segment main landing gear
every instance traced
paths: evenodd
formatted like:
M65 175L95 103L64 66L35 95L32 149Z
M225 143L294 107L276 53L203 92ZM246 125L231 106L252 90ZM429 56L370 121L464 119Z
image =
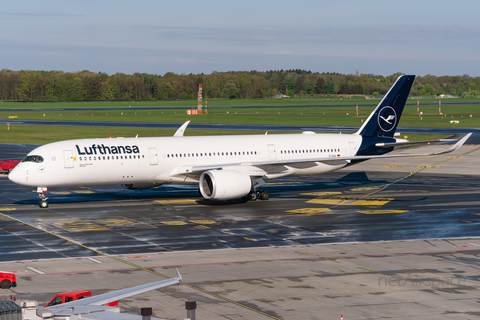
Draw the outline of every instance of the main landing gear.
M267 200L271 197L268 191L258 189L266 184L263 178L259 178L252 181L252 190L247 195L242 198L245 200L255 201L256 199Z
M48 197L46 197L47 188L45 187L37 187L35 190L35 188L31 191L39 193L38 194L39 199L40 197L39 206L41 208L48 208L48 200L47 202Z
M256 190L252 191L244 197L242 198L246 200L254 201L258 199L264 200L268 200L270 196L269 192L265 190Z

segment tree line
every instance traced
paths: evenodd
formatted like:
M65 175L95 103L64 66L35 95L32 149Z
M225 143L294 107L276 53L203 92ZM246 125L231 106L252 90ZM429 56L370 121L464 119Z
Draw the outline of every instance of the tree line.
M15 71L4 69L0 71L0 100L21 101L131 101L196 99L199 84L202 84L204 95L209 98L225 98L234 99L274 97L279 95L298 96L353 95L384 95L401 73L385 76L369 74L347 75L336 73L315 73L310 71L297 69L293 70L250 71L240 72L213 72L209 74L176 74L171 72L161 75L138 73L130 75L119 73L112 75L87 71L73 72L51 71ZM439 76L427 75L416 77L410 96L433 96L443 94L458 96L479 95L480 77L462 76Z

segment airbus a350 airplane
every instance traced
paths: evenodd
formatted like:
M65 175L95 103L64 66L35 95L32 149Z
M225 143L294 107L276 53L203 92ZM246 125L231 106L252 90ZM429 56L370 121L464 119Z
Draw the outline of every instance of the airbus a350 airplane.
M411 75L400 76L359 130L353 134L318 134L306 131L301 134L182 137L188 121L171 137L96 139L72 140L51 143L37 148L30 152L10 174L9 179L17 184L33 187L33 192L39 193L40 207L45 208L49 206L45 194L49 187L81 186L119 184L132 189L143 189L165 184L199 184L200 193L205 199L226 200L243 197L254 200L258 197L265 200L269 198L269 193L259 189L267 180L282 177L320 174L336 170L368 159L415 156L420 154L387 155L396 147L406 145L409 141L393 137L415 77ZM469 134L450 147L433 155L447 153L457 149L468 139Z

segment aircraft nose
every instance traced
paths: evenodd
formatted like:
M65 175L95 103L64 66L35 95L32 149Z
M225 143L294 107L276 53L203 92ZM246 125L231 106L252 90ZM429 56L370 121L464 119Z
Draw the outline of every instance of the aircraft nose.
M23 184L21 183L26 181L25 180L24 175L25 177L24 171L17 167L10 172L8 176L9 180L17 184Z

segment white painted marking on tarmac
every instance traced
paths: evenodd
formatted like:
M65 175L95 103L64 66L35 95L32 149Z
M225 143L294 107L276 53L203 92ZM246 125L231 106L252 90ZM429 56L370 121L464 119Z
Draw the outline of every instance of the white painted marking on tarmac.
M38 274L46 274L46 273L42 271L32 267L26 267L26 269L27 269L34 272Z
M103 263L103 262L94 258L89 257L85 258L93 262L97 263L101 264L99 263Z

